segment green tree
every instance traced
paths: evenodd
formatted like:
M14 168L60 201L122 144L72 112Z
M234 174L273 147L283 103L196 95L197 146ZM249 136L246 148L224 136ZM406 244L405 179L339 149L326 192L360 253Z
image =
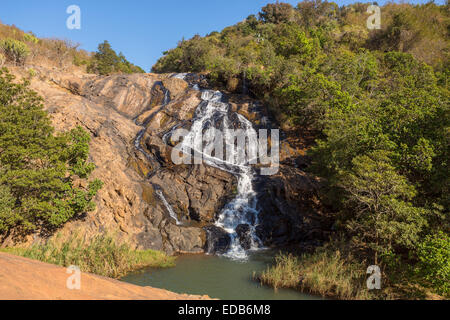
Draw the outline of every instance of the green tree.
M109 75L113 73L145 73L140 67L136 66L128 61L122 53L118 55L112 48L109 42L106 39L103 43L99 44L98 49L88 67L88 72L96 73L102 75Z
M107 40L106 39L103 43L99 44L98 49L94 56L94 59L90 66L89 65L88 71L92 71L101 75L107 75L112 73L115 71L115 67L120 61L120 59Z
M266 23L272 23L276 24L290 21L293 15L293 8L290 4L281 2L281 3L277 1L277 3L267 5L261 9L259 16L262 21Z
M86 180L94 168L93 164L87 162L88 154L89 135L79 127L68 132L60 134L55 134L48 115L43 109L42 100L35 92L29 89L27 82L15 83L14 77L4 68L0 74L0 205L4 209L0 211L0 234L8 234L12 229L25 233L38 229L52 230L60 226L72 218L93 209L94 205L92 200L102 184L99 180L88 181ZM75 182L85 180L86 184Z
M420 242L417 249L418 257L420 261L417 270L419 274L423 276L425 280L438 290L439 293L448 296L450 295L450 237L445 232L441 232L431 235L427 235L424 241Z
M377 151L365 156L358 156L354 158L352 171L343 173L339 184L348 194L347 206L352 210L347 222L347 227L357 243L362 247L366 246L374 252L374 263L379 264L378 255L391 256L398 247L412 249L419 239L420 233L426 225L426 209L415 207L409 202L416 194L414 187L409 184L406 178L398 174L390 163L388 153L384 151Z

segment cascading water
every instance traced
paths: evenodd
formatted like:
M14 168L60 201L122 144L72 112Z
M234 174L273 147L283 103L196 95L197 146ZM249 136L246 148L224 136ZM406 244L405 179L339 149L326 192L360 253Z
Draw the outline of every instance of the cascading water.
M206 164L234 174L238 180L236 197L226 205L219 215L215 225L225 230L231 236L231 245L229 250L224 255L231 258L238 259L245 259L247 256L246 251L242 246L236 230L239 225L248 225L250 236L250 249L255 249L261 246L260 241L256 235L255 228L258 222L258 212L256 208L256 194L253 188L252 182L254 175L253 168L247 164L245 158L240 157L240 151L234 148L231 155L228 155L226 160L211 155L204 152L204 150L208 150L214 142L214 138L207 136L215 129L219 128L223 132L225 141L231 141L234 145L234 140L229 135L227 129L232 129L237 128L243 131L245 136L250 137L256 137L256 133L250 121L241 115L230 111L230 107L228 103L223 102L223 96L221 92L209 90L202 90L202 101L198 107L189 133L183 140L181 148L185 153L191 154L192 149L196 157L201 156ZM203 148L197 145L198 140L206 143Z
M231 147L232 153L224 160L203 151L209 149L214 142L213 131L209 129L220 129L224 136L225 146L229 140L234 145L233 137L227 129L241 129L245 137L256 137L256 133L250 121L241 115L230 110L230 105L223 101L223 95L220 91L206 90L201 91L197 83L190 87L195 90L200 90L202 101L197 108L189 133L183 140L181 150L190 155L193 149L194 156L201 157L206 164L231 173L237 177L237 193L234 199L226 205L220 213L215 223L216 226L221 228L227 232L232 240L229 250L223 255L235 259L247 259L246 249L256 249L261 247L261 242L256 235L255 227L258 223L258 215L256 193L253 188L252 182L255 172L242 155L242 151ZM170 215L178 225L181 224L178 220L177 216L164 196L163 191L156 187L156 193L163 203ZM236 231L239 226L247 226L249 233L249 238L245 250ZM145 128L138 133L135 142L135 147L149 159L153 158L141 147L141 140L145 133ZM178 124L162 136L162 140L166 143L172 134L181 124ZM170 102L170 93L165 88L165 95L161 110ZM172 78L186 79L187 73L173 75ZM206 139L206 145L196 146L199 139L203 143ZM256 144L256 140L250 142Z
M173 210L169 203L167 201L164 195L161 190L156 190L156 194L158 195L168 211L172 219L173 218L178 226L179 225L182 223L178 220L178 218L176 214Z

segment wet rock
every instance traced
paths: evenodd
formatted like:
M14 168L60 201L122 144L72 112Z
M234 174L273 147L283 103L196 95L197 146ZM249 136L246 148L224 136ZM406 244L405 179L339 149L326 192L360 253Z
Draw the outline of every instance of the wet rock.
M239 238L239 241L243 249L247 250L251 248L252 243L251 232L250 226L247 224L241 224L236 227L236 232Z
M213 225L209 226L203 228L206 232L205 252L209 254L221 254L226 253L229 249L231 245L231 237L226 231L219 227Z
M256 229L256 234L263 242L265 246L284 246L305 241L314 240L325 240L331 227L330 223L331 219L324 213L318 198L318 191L320 187L320 182L314 177L294 167L281 165L278 174L270 176L259 177L255 187L258 192L259 223Z
M176 213L185 220L191 220L208 224L213 223L216 217L216 213L220 211L227 202L233 190L236 180L234 176L227 172L211 167L204 165L185 165L162 169L150 178L150 182L159 186L164 189L167 201L169 202Z

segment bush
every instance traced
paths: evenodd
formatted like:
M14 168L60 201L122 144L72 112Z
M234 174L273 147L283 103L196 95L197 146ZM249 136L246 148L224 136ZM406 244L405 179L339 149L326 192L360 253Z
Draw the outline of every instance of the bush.
M441 294L448 296L450 295L450 237L446 234L440 231L438 234L428 235L423 242L418 245L417 253L420 261L418 268L418 272L423 276L425 280L431 284L433 288Z
M99 275L117 278L122 276L131 271L144 267L170 267L174 266L174 257L169 257L160 251L146 250L132 250L128 244L116 241L112 235L101 235L97 236L89 242L84 241L80 236L76 234L61 242L61 235L56 236L54 240L50 241L42 245L35 245L28 249L14 248L3 249L2 251L41 261L66 267L71 265L75 265L79 267L81 271Z
M25 43L18 40L10 39L0 40L0 47L4 53L8 60L9 60L18 65L23 65L27 57L30 53L30 51L28 47Z
M81 126L65 133L55 134L48 115L43 109L42 98L28 88L29 82L14 83L14 77L4 68L0 73L0 167L1 205L7 209L0 211L0 235L9 233L14 230L21 234L25 234L37 230L53 231L75 216L91 211L94 207L93 198L102 185L100 180L87 181L95 165L88 162L90 136ZM83 179L85 183L76 183Z
M6 61L6 59L4 55L0 52L0 67L2 67Z
M25 33L23 37L23 40L27 42L29 42L35 44L39 43L39 39L37 37L30 33Z

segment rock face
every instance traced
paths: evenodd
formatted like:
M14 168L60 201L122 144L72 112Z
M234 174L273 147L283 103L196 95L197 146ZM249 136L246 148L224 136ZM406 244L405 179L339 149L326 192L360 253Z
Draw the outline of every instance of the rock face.
M230 173L205 165L174 165L170 158L176 142L167 138L172 128L190 128L197 107L201 101L200 92L189 87L187 82L167 75L145 74L101 76L78 74L69 75L34 65L37 74L30 86L44 98L45 106L57 131L67 131L79 125L91 133L90 159L96 166L91 178L98 178L105 183L95 199L97 206L94 211L66 224L61 231L63 235L69 235L78 230L88 239L100 233L110 232L127 241L136 248L162 250L169 254L178 253L225 253L231 245L231 238L224 230L212 225L221 209L233 197L236 186L236 178ZM322 239L328 235L322 231L329 228L318 210L316 193L318 182L297 168L298 160L289 165L282 164L278 175L258 177L253 186L258 192L260 214L258 219L257 234L266 246L279 246L300 241ZM232 110L243 115L253 122L256 128L266 128L269 124L266 115L257 110L259 105L246 96L230 96L229 101ZM242 247L248 249L251 245L250 229L248 225L240 225L236 231ZM204 76L188 75L190 83L201 87L206 85ZM26 245L42 241L44 236L37 233L26 239ZM15 245L18 239L10 237L2 240L2 246ZM28 75L24 69L16 68L12 72L20 77ZM282 159L293 156L290 151L281 155Z
M125 75L116 75L104 77L83 74L69 75L36 66L37 75L30 86L44 98L45 107L50 114L56 130L65 131L80 125L91 133L90 160L97 166L91 177L103 180L104 186L96 196L96 210L68 223L60 230L63 235L69 235L78 229L88 239L100 233L110 232L127 241L136 248L162 250L169 254L180 252L199 253L204 251L206 233L202 226L212 221L231 191L235 180L232 176L213 168L202 166L174 166L170 160L171 147L162 142L161 137L166 130L176 124L189 122L199 102L198 92L188 89L185 81L164 75L145 74ZM159 186L184 224L180 225L175 224L164 203L155 191ZM25 239L25 244L29 245L44 240L38 232ZM10 237L3 240L2 246L17 245L17 239ZM144 133L136 149L136 138L144 128ZM12 71L20 78L24 70L17 68Z
M237 226L236 231L237 234L239 238L239 241L243 249L244 248L246 250L250 249L252 244L251 236L250 231L251 233L250 226L247 224L241 224Z
M205 252L209 254L221 254L225 253L229 250L231 243L231 237L226 231L219 227L212 225L204 228L206 231L206 243Z
M317 192L320 187L320 182L314 177L294 167L281 165L278 175L260 177L256 184L256 190L258 190L258 203L260 211L259 218L260 223L257 227L257 234L266 246L283 246L296 243L325 240L329 236L326 230L330 230L330 219L326 215L321 213L321 209L318 198Z
M184 165L175 167L173 170L167 169L161 170L150 178L151 182L159 186L164 186L167 200L178 215L179 220L184 221L194 221L211 224L215 221L216 215L226 203L226 201L232 193L234 178L231 174L209 166L201 165Z

